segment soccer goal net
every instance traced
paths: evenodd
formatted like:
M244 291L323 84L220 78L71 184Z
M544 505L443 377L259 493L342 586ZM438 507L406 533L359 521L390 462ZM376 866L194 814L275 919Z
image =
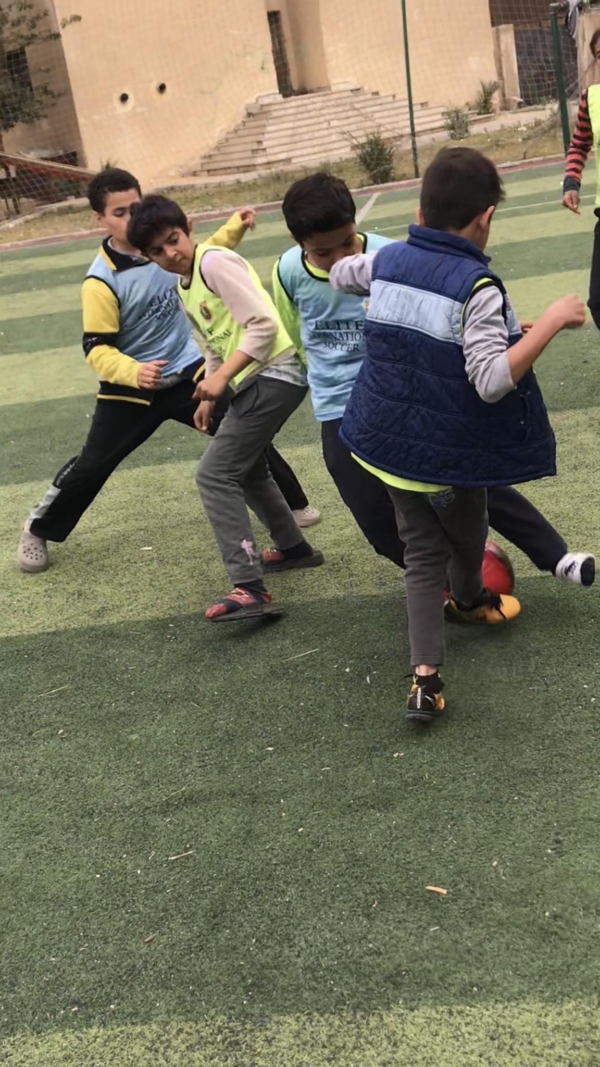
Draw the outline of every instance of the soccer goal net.
M84 197L90 174L112 164L135 172L145 188L189 187L203 206L247 198L235 183L252 181L257 195L275 198L290 175L325 165L342 173L356 187L417 176L443 141L474 143L499 161L527 159L563 151L564 101L576 101L580 89L596 80L598 66L590 50L591 37L600 24L600 3L568 0L551 5L541 0L377 0L158 0L0 0L0 185L3 222Z

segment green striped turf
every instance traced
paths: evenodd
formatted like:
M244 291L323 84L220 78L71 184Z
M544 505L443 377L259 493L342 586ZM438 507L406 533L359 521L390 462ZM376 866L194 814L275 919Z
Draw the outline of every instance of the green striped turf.
M192 472L205 443L185 427L166 425L116 473L67 544L51 548L55 565L44 575L26 579L13 566L18 524L54 473L82 444L94 403L94 379L83 376L79 311L68 310L97 240L0 255L0 307L12 311L39 291L54 310L0 322L10 389L0 401L0 671L4 685L0 745L2 967L0 971L0 1061L14 1067L313 1067L324 1062L341 1067L481 1067L591 1067L600 1061L600 1030L594 992L600 980L597 744L598 596L544 577L513 550L524 615L506 630L449 629L446 677L450 714L435 732L411 733L402 719L407 649L400 576L367 547L334 490L319 453L319 433L306 403L278 440L325 519L309 536L328 558L321 571L274 577L273 590L286 604L288 617L275 627L223 630L203 623L202 608L225 588L216 546L197 499ZM561 335L538 364L558 439L560 476L525 489L576 548L600 549L597 526L599 395L596 329ZM570 220L557 204L559 169L507 176L510 197L498 218L491 252L523 315L536 313L567 286L586 289L593 215ZM242 245L268 278L269 259L288 243L276 212ZM416 192L380 197L364 229L415 211ZM425 891L430 883L449 889L446 898ZM541 210L539 234L527 218Z
M26 275L8 272L0 276L0 297L11 294L34 293L39 290L66 285L70 285L79 287L82 283L86 273L86 267L76 264L72 266L53 270L28 271Z
M39 349L59 349L73 344L74 339L82 337L81 311L73 310L71 311L58 311L37 316L32 316L0 321L0 361L3 354L12 354L20 351L33 352Z
M51 480L57 469L80 450L87 434L95 405L95 393L81 396L55 399L27 405L28 418L24 419L24 406L19 404L0 406L3 436L5 435L5 458L7 462L0 467L0 484L12 484L43 479ZM207 441L190 428L171 422L164 425L151 439L124 462L124 467L146 466L199 459ZM293 443L300 446L313 438L313 419L311 406L306 402L294 423ZM36 439L44 442L43 450L31 449L31 426L35 426ZM290 429L283 431L283 440L291 436Z

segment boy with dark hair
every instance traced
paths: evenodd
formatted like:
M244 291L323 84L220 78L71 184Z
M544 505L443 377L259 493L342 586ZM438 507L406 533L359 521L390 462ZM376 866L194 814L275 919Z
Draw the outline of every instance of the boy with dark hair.
M555 335L563 329L584 324L585 308L577 296L567 296L551 306L524 336L500 278L493 273L484 254L495 209L504 194L495 164L473 148L443 149L427 170L422 187L418 225L410 226L408 242L393 242L372 257L358 256L335 265L330 283L345 290L371 292L366 328L367 353L344 416L340 434L358 462L384 483L394 503L400 535L405 544L405 574L413 682L408 700L408 718L428 722L444 709L439 669L444 657L444 586L449 573L451 587L447 613L461 622L502 623L515 617L521 609L516 598L493 595L483 585L481 567L488 526L486 489L555 475L555 438L532 366Z
M195 243L187 218L178 204L162 196L145 196L132 214L127 239L163 269L180 276L178 288L182 304L204 338L208 372L195 391L201 402L195 420L200 429L208 430L216 404L231 386L235 391L228 410L200 462L196 478L201 497L234 589L205 611L208 621L221 622L276 613L263 580L264 571L319 566L324 558L306 542L283 495L270 474L264 455L274 436L303 400L307 391L305 369L254 269L233 251ZM256 551L247 504L271 532L275 547L261 554Z
M379 481L360 470L339 438L341 420L365 354L364 340L365 298L334 291L329 284L329 271L341 257L376 251L390 240L375 233L362 233L357 230L355 203L345 181L325 172L318 172L294 183L286 193L282 208L287 227L297 244L284 253L275 265L272 278L275 305L290 337L306 360L312 405L321 430L322 451L326 466L344 502L376 552L403 567L403 547L399 541L392 504Z
M40 504L32 511L21 534L17 560L19 568L31 574L45 570L49 564L47 541L65 541L118 464L152 435L165 420L172 419L194 428L196 382L204 375L204 361L193 338L191 328L176 292L176 279L141 256L127 241L126 232L131 209L141 198L140 184L132 174L116 167L100 171L90 182L88 197L97 220L108 232L82 286L84 358L100 377L98 401L86 443L80 455L70 460L58 473ZM291 507L298 510L302 521L309 504L294 474L274 448L267 459ZM236 214L208 241L234 248L253 223L254 214L251 210ZM221 416L227 404L225 396L221 404Z
M364 291L344 293L331 289L328 273L338 261L362 252L368 256L392 242L381 234L357 232L355 203L344 181L322 171L293 183L283 200L283 212L289 231L297 243L278 260L273 273L274 302L290 336L306 357L313 409L320 424L324 462L343 500L375 551L402 567L404 547L398 536L394 507L383 482L355 462L339 434L342 418L365 354L364 328L367 302ZM586 553L571 553L562 537L527 499L510 486L494 486L488 492L489 525L526 554L539 569L587 587L594 581L594 557Z

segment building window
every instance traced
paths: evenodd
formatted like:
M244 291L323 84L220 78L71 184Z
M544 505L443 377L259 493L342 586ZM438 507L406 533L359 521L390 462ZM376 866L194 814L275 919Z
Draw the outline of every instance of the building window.
M5 56L6 70L11 81L23 88L33 92L33 87L25 47L20 48L6 52Z

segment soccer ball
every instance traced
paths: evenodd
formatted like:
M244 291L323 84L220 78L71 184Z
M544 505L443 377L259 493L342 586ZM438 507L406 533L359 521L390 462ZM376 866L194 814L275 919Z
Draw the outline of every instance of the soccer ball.
M513 593L515 582L514 571L509 556L503 548L491 540L486 540L482 570L483 580L485 587L494 593L502 595L509 595Z

